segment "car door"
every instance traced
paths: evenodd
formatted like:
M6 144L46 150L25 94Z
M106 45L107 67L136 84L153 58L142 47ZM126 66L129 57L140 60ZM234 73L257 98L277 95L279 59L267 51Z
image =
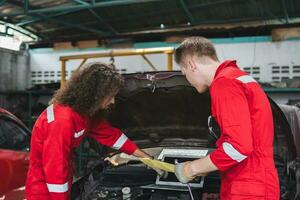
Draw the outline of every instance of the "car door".
M0 175L1 179L0 184L0 196L7 194L13 190L24 186L29 165L29 149L30 135L29 130L16 119L14 117L7 115L0 115Z

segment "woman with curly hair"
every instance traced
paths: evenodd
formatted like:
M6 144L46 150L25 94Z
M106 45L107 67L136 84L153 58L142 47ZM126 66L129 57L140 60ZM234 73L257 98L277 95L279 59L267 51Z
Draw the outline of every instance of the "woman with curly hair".
M70 199L70 194L72 182L72 168L73 152L80 144L84 137L89 136L95 139L99 143L138 157L151 157L140 149L118 129L111 127L109 123L103 119L102 113L114 102L114 98L124 81L113 65L107 65L99 62L89 64L75 72L65 86L58 90L52 99L48 108L40 115L35 124L32 133L30 159L30 164L26 184L26 194L27 200L63 200Z

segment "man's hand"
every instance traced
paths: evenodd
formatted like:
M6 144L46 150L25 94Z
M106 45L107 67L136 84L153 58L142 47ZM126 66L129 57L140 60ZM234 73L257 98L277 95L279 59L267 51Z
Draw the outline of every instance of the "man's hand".
M191 176L188 169L189 165L191 162L189 161L187 162L185 162L176 164L175 169L175 174L178 180L182 183L187 183L191 181L195 178L195 176Z

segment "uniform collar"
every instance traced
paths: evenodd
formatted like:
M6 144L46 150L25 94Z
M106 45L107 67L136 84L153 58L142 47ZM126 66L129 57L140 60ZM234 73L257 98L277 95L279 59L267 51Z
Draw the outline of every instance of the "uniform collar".
M214 76L214 81L220 73L224 68L230 67L234 67L238 68L237 63L236 65L236 60L227 60L223 62L218 66L218 67Z

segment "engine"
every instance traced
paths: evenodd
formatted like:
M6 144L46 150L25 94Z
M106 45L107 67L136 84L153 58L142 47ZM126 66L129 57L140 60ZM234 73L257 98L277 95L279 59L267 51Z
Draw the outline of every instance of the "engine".
M219 199L218 190L219 192L220 178L218 173L213 173L206 177L200 177L189 184L191 191L190 192L186 184L181 184L177 179L173 173L169 173L167 177L163 178L159 177L154 170L150 169L140 162L136 161L130 161L125 164L116 166L110 166L103 169L101 167L93 171L92 173L79 183L73 185L72 192L74 200L126 200L180 200L191 199L191 194L194 199L211 200L215 200ZM199 151L195 152L188 150L183 151L173 150L165 150L160 153L159 158L164 161L171 163L180 162L196 159L196 158L192 153L199 155ZM192 154L186 155L180 154L180 152L189 152ZM74 192L78 194L74 196Z

